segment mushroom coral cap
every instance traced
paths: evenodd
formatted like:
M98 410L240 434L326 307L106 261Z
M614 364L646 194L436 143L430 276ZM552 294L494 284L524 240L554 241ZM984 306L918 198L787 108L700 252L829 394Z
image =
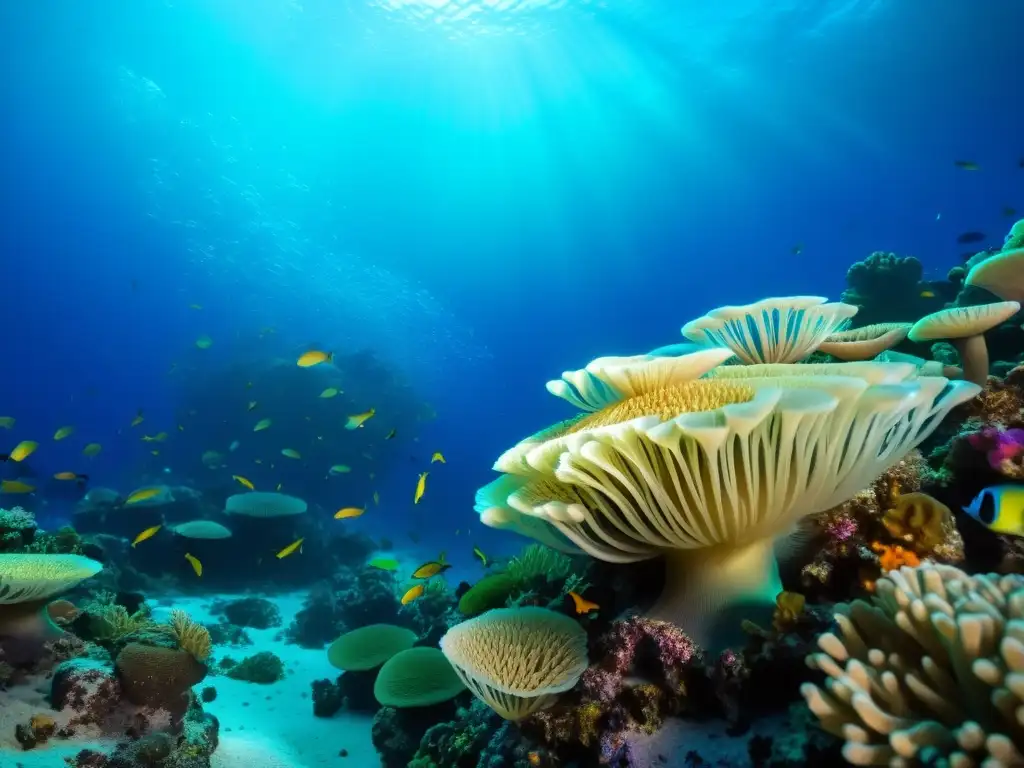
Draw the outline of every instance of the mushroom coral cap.
M441 650L455 669L474 682L504 694L522 697L533 697L564 692L573 688L588 665L586 631L571 617L538 607L496 609L456 625L440 641Z
M994 254L972 267L965 279L965 285L983 288L1002 299L1019 302L1024 301L1024 248L1017 248Z
M373 624L353 630L339 637L328 649L328 659L332 666L345 671L364 671L377 668L397 654L412 647L417 637L414 632L406 628L388 624Z
M381 705L399 708L428 706L448 701L467 688L440 649L426 647L414 647L396 654L381 667L374 684L374 696Z
M82 581L99 573L103 567L101 563L83 556L67 554L0 554L0 604L14 604L44 600L71 589Z
M818 347L818 351L826 353L842 360L855 361L868 360L900 343L906 338L911 327L910 323L882 323L840 332L831 335Z
M221 524L214 521L206 520L196 520L186 522L173 526L173 532L185 538L214 540L217 539L224 539L232 537L232 531Z
M915 323L908 334L911 341L920 342L938 340L966 338L983 334L1007 320L1019 311L1021 305L1015 301L1005 301L966 307L954 307L938 311L919 320Z
M691 341L728 347L747 364L796 362L810 355L828 336L842 328L858 311L857 306L841 303L828 303L824 297L799 296L766 299L746 306L728 306L713 310L703 317L689 322L681 330L682 334Z

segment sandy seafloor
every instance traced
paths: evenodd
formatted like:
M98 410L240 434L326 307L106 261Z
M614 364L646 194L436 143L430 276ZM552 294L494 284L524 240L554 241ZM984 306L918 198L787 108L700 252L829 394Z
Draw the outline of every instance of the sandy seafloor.
M214 660L229 655L237 660L260 651L270 651L281 657L286 669L286 679L270 685L247 683L211 673L196 689L211 685L217 689L216 699L203 707L220 720L220 744L212 759L212 768L317 768L321 766L375 768L381 764L370 738L372 717L341 712L330 718L316 718L312 714L311 681L324 678L335 679L340 673L327 662L326 650L310 650L275 639L301 607L306 591L270 598L281 610L282 626L264 630L246 629L254 644L245 646L214 646ZM43 698L49 687L49 680L39 680L32 684L10 689L0 697L0 768L65 768L64 757L73 755L83 748L110 749L113 744L77 739L66 741L52 739L47 745L25 752L14 739L14 727L39 712L53 715ZM215 623L219 620L209 614L210 597L172 597L173 605L152 601L155 619L164 620L172 607L183 609L200 623ZM217 595L229 600L247 595ZM339 757L341 749L348 750L347 758Z

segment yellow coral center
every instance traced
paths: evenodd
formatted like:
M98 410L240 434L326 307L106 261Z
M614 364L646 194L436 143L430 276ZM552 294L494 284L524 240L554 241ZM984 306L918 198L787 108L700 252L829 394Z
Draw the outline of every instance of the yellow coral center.
M622 423L644 416L656 416L664 422L685 413L710 411L727 405L752 401L755 393L754 389L741 383L718 380L697 380L691 382L653 389L614 403L569 425L563 434L570 434L589 429Z

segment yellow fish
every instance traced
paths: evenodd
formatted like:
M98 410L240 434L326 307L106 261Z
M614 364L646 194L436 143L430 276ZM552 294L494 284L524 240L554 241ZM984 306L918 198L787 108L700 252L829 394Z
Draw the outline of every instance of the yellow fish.
M480 560L484 568L489 568L492 564L492 560L475 545L472 550L474 555Z
M253 429L254 432L262 431L270 427L272 423L272 419L266 418L257 422Z
M162 489L157 487L151 487L139 489L129 495L125 502L126 505L138 503L147 500L151 499L157 496L161 493Z
M200 310L202 309L202 305L193 303L189 305L189 308L195 310Z
M212 346L213 340L209 336L204 334L197 339L195 343L196 347L203 350L208 349Z
M930 290L924 290L919 293L920 298L935 298L936 294Z
M282 559L293 553L300 548L305 538L300 538L286 547L276 554L277 559Z
M257 407L257 401L249 401L247 407L247 411L251 411Z
M418 504L425 493L426 485L426 479L429 473L427 472L422 472L419 476L414 496L414 504Z
M160 451L156 449L152 450L151 449L151 454L156 456L160 454Z
M388 432L384 439L386 440L390 440L394 438L397 434L397 430L398 429L394 428Z
M95 457L101 452L102 448L101 444L97 443L90 443L83 449L82 453L87 457Z
M574 604L575 610L577 614L586 614L599 609L599 605L593 602L587 600L575 592L571 591L567 594L572 598Z
M278 491L278 492L282 490L282 483L278 483L276 487L276 491Z
M412 574L412 578L421 579L428 579L441 573L450 568L450 564L444 562L443 558L438 561L430 561L417 568Z
M161 432L153 436L145 435L140 439L145 442L162 442L166 440L168 436L168 432Z
M297 451L293 449L289 448L281 449L281 454L287 457L294 459L301 459L301 454Z
M407 590L401 599L401 604L406 605L424 594L425 588L425 584L418 584Z
M339 394L339 389L332 387L330 387L325 389L320 393L319 397L325 399L332 398Z
M75 428L72 426L66 426L58 429L55 433L53 439L57 441L64 439L72 434L73 434Z
M249 490L255 490L253 483L245 477L237 475L232 475L232 478L238 482Z
M34 491L36 487L17 480L2 480L0 483L0 493L30 493Z
M375 491L373 494L373 500L375 505L379 505L380 501L379 493Z
M439 462L446 465L446 460L441 452L434 452L431 458L431 463Z
M345 428L349 430L353 430L362 427L367 420L375 415L375 409L371 407L368 411L358 414L348 416Z
M65 481L71 481L73 480L83 482L88 480L88 476L83 474L74 473L69 471L54 473L54 479Z
M139 409L136 414L136 416L132 419L131 424L132 427L138 426L140 424L144 421L144 418L142 409Z
M311 350L304 353L298 358L297 363L298 367L305 368L311 367L325 362L329 362L333 360L333 353L329 353L317 350Z
M339 510L334 514L334 519L343 519L359 517L364 514L365 508L346 507Z
M9 459L16 462L20 462L32 454L37 449L38 445L35 441L22 441L10 452Z
M349 466L342 464L331 465L329 472L331 474L343 474L348 473L352 470Z
M201 561L197 558L189 553L185 553L184 557L191 565L197 577L201 577L203 572L203 567Z
M142 542L153 537L162 527L162 525L156 525L148 528L138 534L131 544L133 548Z
M8 429L8 430L14 427L16 420L14 417L3 416L5 417L0 417L0 428Z

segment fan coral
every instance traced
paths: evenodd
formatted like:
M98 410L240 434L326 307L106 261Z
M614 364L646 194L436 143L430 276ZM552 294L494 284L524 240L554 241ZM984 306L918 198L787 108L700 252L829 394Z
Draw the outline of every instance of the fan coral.
M840 607L836 615L841 637L827 632L818 641L823 652L808 656L808 664L829 676L825 689L807 682L801 689L824 728L846 740L842 755L853 765L922 764L1010 766L1024 764L1024 701L1018 681L1024 668L1024 576L969 575L952 566L927 564L892 572L877 582L875 598Z

